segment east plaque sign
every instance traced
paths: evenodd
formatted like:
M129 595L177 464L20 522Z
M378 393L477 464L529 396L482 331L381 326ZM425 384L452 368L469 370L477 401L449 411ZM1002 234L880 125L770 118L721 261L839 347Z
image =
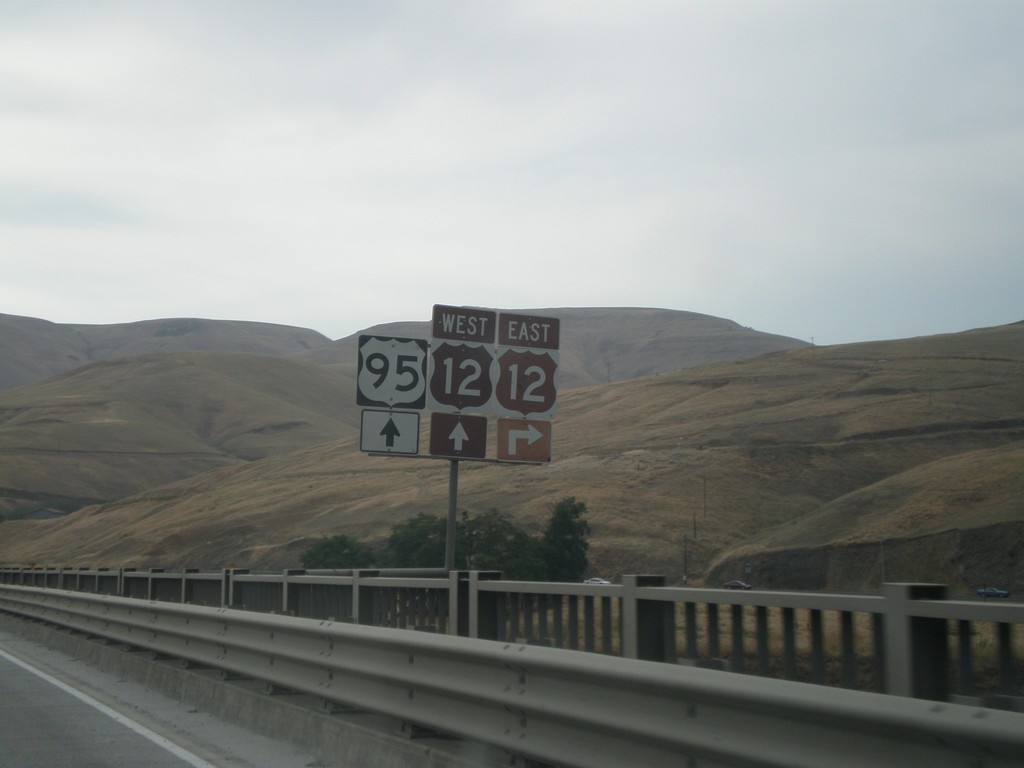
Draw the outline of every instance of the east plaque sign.
M559 349L560 320L556 318L532 316L509 313L501 313L498 328L498 345L554 350Z

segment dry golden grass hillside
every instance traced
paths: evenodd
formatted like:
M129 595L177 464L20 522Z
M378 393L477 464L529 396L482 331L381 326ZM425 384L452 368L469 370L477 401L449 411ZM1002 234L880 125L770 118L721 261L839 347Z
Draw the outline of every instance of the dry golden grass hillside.
M86 365L42 383L0 392L0 511L39 502L73 505L82 500L112 500L214 468L229 466L353 434L358 428L358 415L351 406L351 385L322 367L272 356L235 353L190 352L135 356Z
M89 363L134 355L191 351L223 351L270 355L287 355L311 349L329 342L326 337L313 330L267 323L189 318L174 318L105 325L61 324L40 319L0 313L0 390L35 383Z
M64 325L0 314L0 350L4 364L0 375L0 520L55 515L92 503L111 501L203 472L354 435L361 417L354 398L357 334L332 344L314 331L261 323L184 319L159 320L104 326ZM743 328L731 321L694 313L651 309L545 309L562 319L561 386L564 390L594 381L590 371L599 370L603 381L805 346L803 342ZM429 337L428 323L405 322L369 329L380 335ZM3 391L2 381L52 370L65 371L54 378Z
M553 502L569 494L587 502L592 529L591 562L603 576L642 572L666 574L673 582L717 582L746 573L758 586L855 589L877 587L883 560L887 577L942 581L962 589L982 580L1022 588L1020 525L1024 519L1024 323L939 336L829 347L812 347L563 392L554 431L554 462L547 467L461 463L459 507L475 513L496 506L527 527L541 527ZM0 525L0 561L87 565L292 567L313 538L342 532L367 541L380 540L391 525L420 512L442 514L448 505L446 461L364 456L352 437L209 472L111 503L89 507L56 521L13 521Z

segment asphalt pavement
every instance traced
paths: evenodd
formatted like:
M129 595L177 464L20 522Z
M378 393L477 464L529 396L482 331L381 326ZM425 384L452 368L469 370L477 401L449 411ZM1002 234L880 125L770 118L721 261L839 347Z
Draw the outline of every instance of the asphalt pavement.
M341 768L323 763L293 747L227 723L134 683L96 669L71 657L0 629L0 764L6 768L230 768Z

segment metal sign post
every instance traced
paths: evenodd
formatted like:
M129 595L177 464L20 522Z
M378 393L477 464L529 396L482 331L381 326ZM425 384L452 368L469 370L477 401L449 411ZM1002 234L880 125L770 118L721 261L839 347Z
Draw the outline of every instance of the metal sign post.
M450 573L455 567L455 536L457 520L457 504L459 459L451 459L449 471L449 498L447 522L445 554L445 569Z

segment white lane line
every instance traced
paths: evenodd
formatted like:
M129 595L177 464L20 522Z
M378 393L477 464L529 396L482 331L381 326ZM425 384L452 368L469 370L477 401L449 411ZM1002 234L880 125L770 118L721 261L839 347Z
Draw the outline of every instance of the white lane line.
M219 768L213 764L208 762L148 728L132 720L104 704L42 671L0 649L0 656L21 668L35 675L102 713L179 758L194 768Z

